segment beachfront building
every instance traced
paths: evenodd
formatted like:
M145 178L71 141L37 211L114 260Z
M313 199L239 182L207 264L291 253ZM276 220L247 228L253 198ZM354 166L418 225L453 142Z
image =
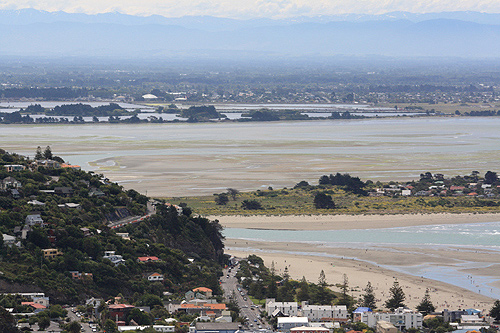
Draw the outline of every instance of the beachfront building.
M347 322L349 315L346 305L333 306L329 305L308 305L304 301L302 307L298 314L308 318L310 322L327 321Z
M382 313L366 312L361 314L361 321L370 327L374 329L379 321L386 321L392 324L399 330L414 328L418 329L422 328L423 318L422 314L408 309L402 308L397 308L394 313Z
M289 316L297 316L298 314L298 303L296 302L276 302L275 299L266 299L265 307L265 311L269 314L271 314L278 310L284 315Z
M309 326L309 321L307 317L302 317L292 316L290 317L278 317L277 320L277 328L279 332L290 332L291 329L296 327L300 327Z

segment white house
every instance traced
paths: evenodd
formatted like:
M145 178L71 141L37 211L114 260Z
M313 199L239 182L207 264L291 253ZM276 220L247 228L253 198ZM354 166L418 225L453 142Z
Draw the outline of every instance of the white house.
M403 308L397 308L394 313L384 313L366 312L361 314L361 321L370 327L375 328L378 321L386 321L392 324L400 330L410 328L414 328L421 329L423 321L423 317L421 313L411 311L411 310Z
M122 255L115 254L115 251L105 251L105 256L104 254L103 259L107 259L111 261L115 266L126 263L125 262L125 261L122 256Z
M164 275L154 272L156 273L149 274L147 278L149 282L150 281L163 281L164 279Z
M275 299L266 299L265 307L265 311L269 314L273 313L277 309L281 311L284 315L291 316L297 316L298 314L298 303L296 302L276 302Z
M44 222L40 215L41 214L31 214L27 216L25 220L25 224L31 227L37 225L44 226Z
M311 305L303 304L301 311L302 316L307 317L311 321L317 322L318 321L332 320L333 321L347 321L349 314L345 305L336 306L326 305Z

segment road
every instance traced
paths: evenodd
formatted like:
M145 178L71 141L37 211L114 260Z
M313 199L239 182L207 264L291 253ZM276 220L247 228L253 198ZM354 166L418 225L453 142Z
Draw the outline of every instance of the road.
M260 318L261 307L253 304L253 303L247 295L247 291L241 288L235 276L238 269L238 265L230 270L225 268L223 271L223 276L221 279L221 285L227 302L229 302L233 296L240 310L240 317L247 318L247 322L244 326L245 330L255 331L266 330L272 330L272 327L262 318Z
M149 217L154 214L156 214L156 208L154 204L150 201L148 201L147 204L147 214L143 216L129 216L120 220L108 223L108 227L112 229L120 228L121 227L132 223L136 223L141 221Z
M68 317L69 317L71 321L75 321L79 322L81 326L84 329L80 332L89 333L98 332L98 330L94 331L92 329L89 324L90 323L83 323L79 320L81 320L81 317L77 316L76 312L76 308L68 308Z

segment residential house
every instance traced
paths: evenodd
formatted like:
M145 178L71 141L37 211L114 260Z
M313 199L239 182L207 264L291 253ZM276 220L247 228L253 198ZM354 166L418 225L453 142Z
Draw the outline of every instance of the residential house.
M29 204L37 206L45 206L45 203L42 202L35 199L35 200L28 201L28 205Z
M421 313L411 311L411 310L403 308L397 308L394 313L382 313L366 312L361 314L361 321L370 327L375 328L378 321L386 321L394 325L397 329L402 330L406 330L410 328L414 328L421 329L423 321L423 317Z
M62 168L65 168L73 170L81 170L81 167L78 165L74 165L63 163L59 166Z
M231 323L223 322L196 322L193 333L235 333L239 328L238 323L229 322ZM190 333L193 331L190 328Z
M288 332L293 328L298 327L309 326L309 321L307 317L302 317L292 316L290 317L278 317L277 320L277 325L278 331L283 332Z
M46 306L33 302L21 302L21 305L25 305L30 306L33 310L34 313L38 313L43 311L46 310Z
M103 259L107 259L109 260L116 266L120 265L125 263L125 260L124 260L122 255L115 254L115 251L105 251L105 253L103 257Z
M13 236L5 234L3 234L3 244L6 246L12 247L15 244L16 238Z
M346 322L350 316L345 305L334 306L328 305L309 305L304 302L300 311L301 315L308 318L311 322L324 321L335 321Z
M148 328L153 328L156 332L169 333L174 333L175 331L175 326L159 325L142 326L138 325L130 326L131 325L127 326L118 326L118 331L120 332L135 331L142 331Z
M299 327L295 327L290 329L290 333L330 333L330 329L323 327L315 327L305 326L301 326Z
M50 303L50 301L49 297L41 296L32 296L32 301L37 304L40 304L46 307L49 307Z
M22 186L21 182L18 181L14 178L9 176L0 181L0 189L5 190L10 189L14 189L21 188Z
M83 232L84 237L86 237L91 236L91 232L89 228L83 227L79 229Z
M12 172L21 171L25 170L25 166L23 165L4 165L4 169L5 168L7 172Z
M392 324L389 322L381 320L377 322L375 332L378 333L398 333L398 329Z
M47 168L48 169L53 169L60 168L60 163L56 161L52 160L48 159L50 160L37 160L33 162L32 167L32 168L43 167Z
M116 322L121 321L125 321L130 311L135 307L131 305L125 304L110 304L112 305L108 305L109 313L109 317Z
M208 288L204 287L200 287L193 289L193 292L200 292L202 293L208 298L212 297L212 290Z
M158 257L154 256L145 256L143 257L138 257L137 261L141 263L153 262L160 261L160 259Z
M51 248L49 249L43 249L42 251L44 259L52 259L56 257L57 256L63 255L63 252L62 252L57 249Z
M155 272L147 276L148 281L154 282L155 281L163 281L164 279L164 275Z
M105 193L99 189L95 188L92 188L89 192L88 196L91 197L95 196L96 197L100 197L105 196Z
M45 225L44 222L39 213L34 213L29 215L28 215L25 220L25 225L32 227L36 225L42 226L43 227Z
M73 189L70 187L55 187L54 189L54 193L61 196L70 197L73 193Z
M265 307L265 311L268 313L272 313L277 309L278 309L284 314L288 316L297 316L298 314L298 303L296 302L276 302L275 299L266 299Z
M70 271L70 275L71 274L73 280L79 280L88 281L92 281L93 279L93 274L91 273L81 273L78 271Z
M16 189L10 189L11 195L14 199L19 199L21 196L20 192Z

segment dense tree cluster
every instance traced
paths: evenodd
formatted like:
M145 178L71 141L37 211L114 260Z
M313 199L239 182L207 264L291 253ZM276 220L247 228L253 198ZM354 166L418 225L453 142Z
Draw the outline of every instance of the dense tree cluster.
M364 188L365 188L366 184L357 177L353 177L346 173L344 174L337 173L334 175L330 173L330 176L324 175L320 177L319 182L320 185L328 185L343 186L346 191L354 194L367 195L367 193Z

